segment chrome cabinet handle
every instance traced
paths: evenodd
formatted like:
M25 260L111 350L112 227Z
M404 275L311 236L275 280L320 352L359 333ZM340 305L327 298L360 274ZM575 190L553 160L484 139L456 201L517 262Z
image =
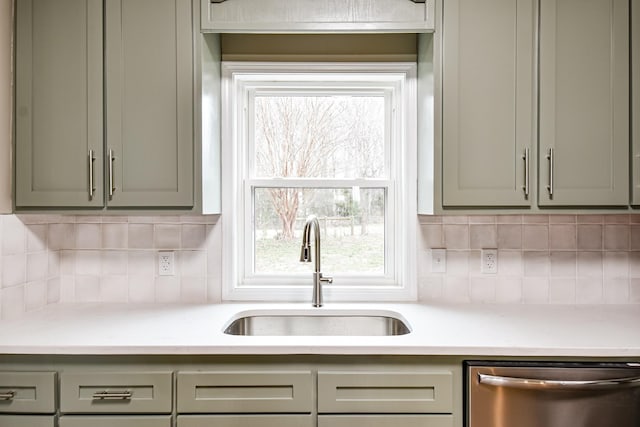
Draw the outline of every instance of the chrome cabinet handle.
M92 400L131 400L132 396L132 392L128 391L119 391L115 392L104 391L100 392L97 392L92 395Z
M554 149L549 147L548 152L546 157L549 161L549 184L547 187L549 194L550 198L553 198L554 188Z
M93 165L95 160L94 151L95 150L91 149L90 148L88 157L89 169L89 198L92 199L94 195L95 189L96 191L94 184L94 165Z
M528 199L530 194L530 148L525 148L523 158L525 166L525 174L524 185L523 187L525 199Z
M640 377L621 378L600 380L588 380L584 381L578 380L554 380L523 378L498 376L483 374L479 374L479 383L500 387L505 387L536 390L601 390L623 388L640 387Z
M114 185L114 173L113 175L114 163L115 159L114 152L111 148L109 151L109 196L112 197L116 188Z
M5 392L1 392L0 395L0 400L3 401L10 401L14 399L16 393L13 391L7 391Z

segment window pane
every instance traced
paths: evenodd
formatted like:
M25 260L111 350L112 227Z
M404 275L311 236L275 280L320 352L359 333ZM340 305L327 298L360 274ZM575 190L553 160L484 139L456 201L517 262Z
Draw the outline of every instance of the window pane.
M383 96L362 96L348 95L332 96L324 95L276 96L258 95L255 99L255 177L360 178L380 178L385 176L385 100Z
M322 271L328 275L334 275L342 273L353 274L382 275L385 271L384 247L385 237L385 189L341 188L337 189L281 188L255 188L254 193L254 216L255 220L254 239L254 273L259 274L289 274L293 272L312 272L314 264L300 263L301 237L306 217L312 214L318 216L321 232Z

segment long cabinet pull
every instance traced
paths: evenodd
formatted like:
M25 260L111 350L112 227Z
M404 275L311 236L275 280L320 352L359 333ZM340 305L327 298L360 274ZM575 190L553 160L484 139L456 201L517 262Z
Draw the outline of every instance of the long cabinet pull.
M0 392L0 401L10 401L14 399L16 393L13 391L6 391L4 392Z
M546 158L548 159L549 163L549 185L547 185L548 192L550 197L553 198L554 188L554 149L549 147L548 152Z
M92 395L92 400L130 400L132 397L132 392L128 391L119 391L115 392L104 391L100 392L97 392Z
M89 198L92 199L94 195L94 193L96 189L94 183L94 164L95 158L93 149L91 149L90 148L88 157L89 171Z
M524 181L524 185L523 187L525 199L528 199L530 194L530 148L525 148L523 157L525 168L524 172L525 174Z
M114 163L115 159L114 152L111 148L109 151L109 196L112 197L116 189L114 185Z
M640 377L619 378L600 380L560 380L538 379L498 376L483 374L478 374L480 383L493 386L525 389L544 390L600 390L624 388L636 387L640 387Z

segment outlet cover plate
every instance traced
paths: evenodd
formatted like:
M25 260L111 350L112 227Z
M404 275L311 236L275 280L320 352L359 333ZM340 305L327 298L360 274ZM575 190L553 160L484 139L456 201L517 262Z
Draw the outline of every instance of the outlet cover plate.
M446 273L446 249L431 249L431 273Z
M168 251L164 251L162 252L158 252L158 276L173 276L175 273L174 267L175 261L174 252Z
M486 274L496 274L498 270L498 254L497 249L481 249L481 273Z

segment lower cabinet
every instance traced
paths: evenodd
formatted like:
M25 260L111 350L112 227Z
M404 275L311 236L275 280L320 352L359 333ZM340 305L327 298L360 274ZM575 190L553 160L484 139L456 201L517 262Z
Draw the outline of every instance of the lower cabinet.
M231 371L179 372L177 376L177 407L178 413L311 413L313 408L313 380L311 371L265 371L258 369Z
M56 372L0 372L0 413L54 414L56 412L55 401Z
M164 414L172 413L172 372L62 372L60 382L60 409L62 413L92 414L115 413L128 414L132 413L147 414L153 413Z
M382 414L391 413L404 414L451 413L453 409L453 377L451 372L432 372L418 371L398 372L394 371L380 372L340 371L327 372L319 371L318 376L318 413L373 413Z
M72 370L60 372L60 412L59 427L172 427L173 397L173 371L151 372L140 370L113 372L102 371L97 365L95 370L83 370L79 372Z
M177 427L314 427L313 418L311 414L303 415L192 415L178 416L177 421Z
M5 427L55 427L55 417L51 416L21 415L0 415L0 426Z
M35 366L33 371L0 371L0 427L55 427L56 400L55 396L56 384L56 372L37 372Z
M372 371L342 370L318 372L318 427L453 427L454 421L452 414L454 410L453 371L441 370L430 371L422 369L397 371L391 368Z
M172 427L171 416L128 416L106 415L79 416L67 415L60 418L59 423L59 427Z
M416 356L235 356L89 356L0 356L0 427L398 427L462 427L462 361L451 362L439 357L427 358Z
M449 415L320 415L318 418L318 427L416 427L453 427L453 416Z

